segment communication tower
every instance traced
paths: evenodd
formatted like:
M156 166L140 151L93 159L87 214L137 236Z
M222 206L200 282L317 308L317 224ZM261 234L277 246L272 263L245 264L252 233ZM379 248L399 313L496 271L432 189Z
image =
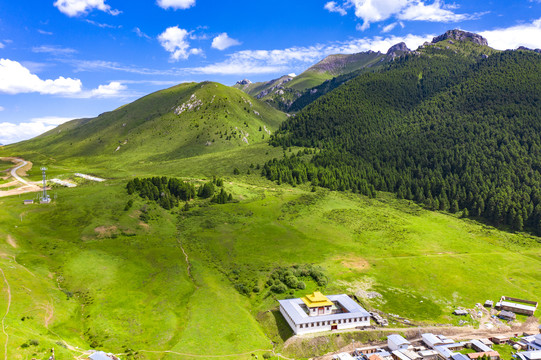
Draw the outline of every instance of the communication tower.
M42 167L41 170L42 170L43 186L43 192L42 197L40 203L42 204L46 204L51 202L51 200L46 191L46 172L47 168L46 167Z

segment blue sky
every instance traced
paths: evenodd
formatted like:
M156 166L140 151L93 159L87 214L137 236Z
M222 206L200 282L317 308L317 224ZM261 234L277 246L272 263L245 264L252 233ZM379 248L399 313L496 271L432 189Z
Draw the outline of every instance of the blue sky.
M271 1L161 0L34 0L20 1L0 0L0 143L6 144L33 137L69 119L96 116L150 93L182 82L210 80L230 85L244 78L254 81L269 80L285 74L301 72L331 53L352 53L369 50L385 51L393 44L403 41L412 49L449 29L459 28L480 33L487 38L491 46L500 49L515 48L521 45L541 49L541 0L454 1L412 0L275 0Z

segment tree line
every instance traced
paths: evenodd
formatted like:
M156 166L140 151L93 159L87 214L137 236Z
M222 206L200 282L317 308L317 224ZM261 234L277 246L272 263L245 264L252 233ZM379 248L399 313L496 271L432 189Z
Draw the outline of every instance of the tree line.
M394 192L400 198L415 200L429 208L455 212L460 210L469 215L483 218L497 225L506 224L519 231L526 227L541 235L541 55L527 51L505 51L480 59L443 50L430 54L403 57L380 72L363 74L336 89L308 106L295 117L288 119L271 139L271 144L284 147L301 146L320 149L310 160L298 155L271 160L263 166L262 175L272 180L294 184L309 183L335 190L348 190L374 197L376 190Z
M164 176L139 179L137 177L127 182L126 188L129 195L134 194L138 194L141 198L154 201L167 210L171 209L178 206L180 201L187 202L195 198L206 199L211 199L211 203L224 204L233 200L232 194L226 192L223 188L223 180L215 178L211 181L205 183L196 188L194 184L174 178L169 178ZM221 188L218 192L217 188Z

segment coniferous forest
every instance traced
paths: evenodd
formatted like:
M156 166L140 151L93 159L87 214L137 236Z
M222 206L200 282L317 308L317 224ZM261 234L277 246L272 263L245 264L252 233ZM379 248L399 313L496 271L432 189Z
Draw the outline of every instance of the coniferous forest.
M414 200L430 209L444 210L482 218L496 225L509 225L515 230L529 229L541 235L541 55L531 51L505 51L484 55L474 51L468 55L438 46L429 46L419 54L410 54L395 61L379 72L362 74L316 101L283 124L270 141L274 146L300 146L318 149L313 156L294 155L270 161L263 166L262 174L269 179L294 184L310 182L314 185L336 190L349 190L375 197L376 190L395 192L399 198Z

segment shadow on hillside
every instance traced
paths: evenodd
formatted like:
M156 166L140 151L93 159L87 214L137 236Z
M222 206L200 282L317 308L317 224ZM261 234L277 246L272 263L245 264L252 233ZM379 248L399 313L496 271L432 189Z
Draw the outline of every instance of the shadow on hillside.
M274 317L278 332L278 333L280 337L284 342L288 339L294 335L294 333L285 319L278 309L276 309L271 311L272 316Z

